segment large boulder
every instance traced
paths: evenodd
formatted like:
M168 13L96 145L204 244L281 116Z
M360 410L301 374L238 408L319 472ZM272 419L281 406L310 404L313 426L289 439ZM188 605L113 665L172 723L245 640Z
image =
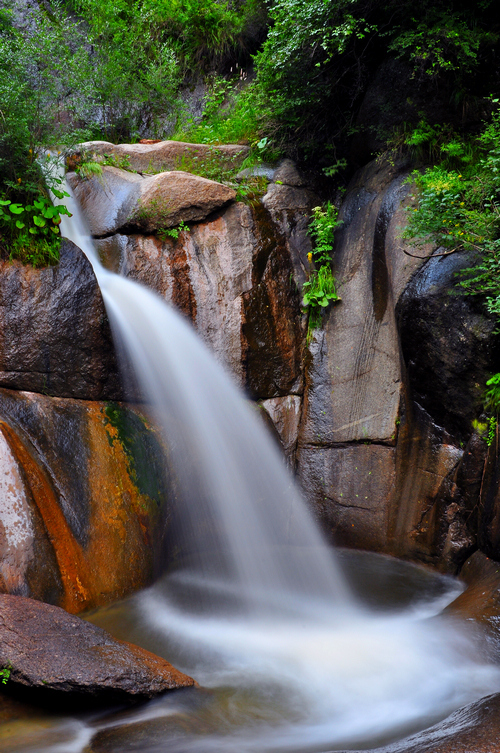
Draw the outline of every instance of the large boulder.
M495 317L487 315L480 299L465 295L459 283L464 277L463 270L471 267L477 259L471 252L459 251L449 255L432 257L414 276L401 297L397 309L403 354L407 366L409 381L414 398L432 417L435 422L442 426L459 441L469 438L472 430L472 421L478 418L482 410L483 396L486 381L492 373L500 370L500 339L496 333L497 322Z
M105 141L94 141L80 144L77 152L100 156L109 155L113 156L118 164L125 159L131 169L141 173L155 173L173 170L188 170L210 166L226 170L240 165L249 153L249 147L241 144L221 145L193 144L175 141L161 141L156 143L120 144L116 145Z
M144 180L141 175L110 166L102 166L102 175L84 178L75 172L68 173L67 180L86 218L90 232L94 236L104 236L117 231L117 229L127 224L131 214L136 208L141 187Z
M91 266L84 254L71 241L63 240L59 265L38 270L18 263L0 262L0 386L52 395L85 399L119 399L122 393L111 332L98 285Z
M147 699L169 690L193 686L196 681L174 668L169 662L137 646L113 639L106 631L74 616L57 607L17 596L0 595L0 665L12 669L4 692L12 691L22 698L24 689L28 698L46 698L55 693L67 693L90 698L103 702Z
M84 213L92 235L96 237L106 236L125 228L134 228L149 233L176 226L183 222L199 221L234 199L236 195L233 189L220 183L182 171L165 172L146 178L114 167L104 166L101 175L83 179L76 173L69 173L68 181Z
M235 199L236 193L232 188L217 182L183 171L174 171L159 174L146 179L141 183L137 203L128 220L130 224L148 233L178 225L182 222L190 222L203 220L214 211Z

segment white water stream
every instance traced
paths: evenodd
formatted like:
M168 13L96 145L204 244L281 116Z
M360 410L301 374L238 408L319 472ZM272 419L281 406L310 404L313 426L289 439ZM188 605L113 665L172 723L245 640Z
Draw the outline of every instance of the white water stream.
M198 552L191 552L191 564L135 599L135 607L150 634L167 637L182 666L205 687L233 689L250 697L248 713L230 708L217 733L183 738L181 743L141 742L141 751L227 751L233 753L273 751L317 751L367 746L434 721L470 701L500 689L500 671L479 657L473 642L456 624L435 616L443 606L443 599L392 614L377 614L360 605L351 594L331 552L299 496L274 445L254 412L193 331L190 325L148 289L103 269L75 202L67 200L73 219L63 217L62 234L84 250L94 267L114 333L133 367L139 384L164 434L172 483L184 512L182 536L187 549L194 540ZM172 715L172 702L168 696L136 712L131 721ZM91 734L85 725L79 727L71 751L82 751ZM451 601L457 593L452 586L445 600ZM43 750L70 750L51 746Z

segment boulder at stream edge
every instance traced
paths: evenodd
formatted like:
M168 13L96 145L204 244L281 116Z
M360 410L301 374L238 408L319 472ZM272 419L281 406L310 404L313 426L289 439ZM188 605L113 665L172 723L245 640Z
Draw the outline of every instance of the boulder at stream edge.
M167 661L135 645L113 639L107 632L57 607L22 597L0 594L0 666L11 668L11 675L2 692L29 699L48 700L56 694L74 694L77 700L87 699L101 702L132 701L148 699L170 690L195 686L194 680L176 669Z

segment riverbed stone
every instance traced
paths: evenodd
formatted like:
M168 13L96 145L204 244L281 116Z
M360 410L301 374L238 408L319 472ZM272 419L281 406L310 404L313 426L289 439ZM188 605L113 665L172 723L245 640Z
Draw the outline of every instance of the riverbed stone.
M116 640L103 630L54 606L17 596L0 595L0 664L12 667L6 691L12 687L17 692L25 688L36 692L41 696L52 691L88 696L100 700L147 699L171 689L193 686L195 681L177 670L167 661L137 646Z
M63 239L59 265L38 269L15 262L0 262L0 387L31 391L45 394L86 399L120 399L122 392L110 328L99 288L91 266L84 254L70 241Z
M458 710L443 721L423 731L395 743L372 750L364 750L364 753L494 753L498 747L497 742L500 735L500 694L493 694ZM361 751L342 751L342 753L361 753Z

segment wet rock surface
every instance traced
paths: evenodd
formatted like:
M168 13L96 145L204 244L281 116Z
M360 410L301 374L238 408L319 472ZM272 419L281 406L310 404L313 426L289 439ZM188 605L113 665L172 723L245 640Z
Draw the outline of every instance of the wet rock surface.
M37 270L17 263L0 263L0 386L52 395L91 399L119 399L122 394L110 329L99 289L90 264L82 252L69 241L63 240L60 263L56 266Z
M0 464L3 482L0 499L0 590L57 604L74 613L116 600L150 583L162 551L170 517L170 491L161 444L155 431L144 414L130 406L50 397L29 393L0 390Z
M150 287L189 318L218 359L225 364L252 396L258 398L271 398L301 391L303 334L299 297L293 278L293 269L287 250L286 240L265 210L238 203L228 207L212 219L192 225L189 232L182 232L177 239L121 234L96 241L104 265Z
M500 734L500 694L494 694L458 710L444 721L422 732L394 744L376 749L376 753L495 753L498 748L498 738ZM367 751L364 753L375 753Z
M474 621L486 627L488 638L497 651L500 643L500 563L489 558L480 551L476 551L464 564L460 572L460 578L466 583L466 589L446 608L446 613L460 617L469 621Z
M31 692L27 696L40 697L50 692L69 693L92 697L100 701L151 698L165 691L194 685L194 680L178 671L165 660L136 646L115 640L105 631L74 616L57 607L17 596L0 595L0 662L12 668L7 690L18 691L25 688Z

